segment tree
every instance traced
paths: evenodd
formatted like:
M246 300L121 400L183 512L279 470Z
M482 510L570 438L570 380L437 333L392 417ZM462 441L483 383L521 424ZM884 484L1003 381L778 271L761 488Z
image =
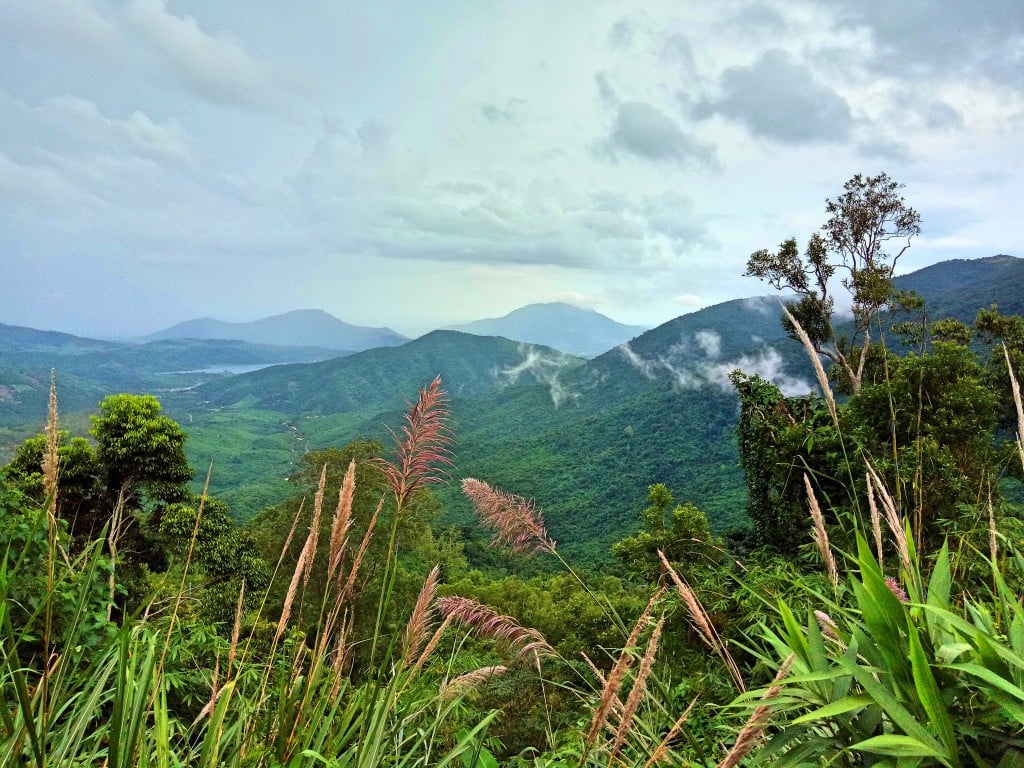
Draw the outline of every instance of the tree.
M920 216L898 192L903 187L883 173L872 177L857 175L846 182L842 196L825 202L829 218L818 233L812 234L802 257L795 238L785 240L774 254L766 249L754 252L748 260L746 274L760 278L777 289L795 292L797 299L786 306L807 334L815 350L840 367L853 393L859 391L871 341L871 328L883 311L912 298L896 293L892 280L896 263L909 247L911 239L920 232ZM842 287L848 292L854 317L850 337L838 336L834 325L835 301L831 283L838 272ZM785 318L784 324L791 337L796 337L792 324Z
M103 473L97 459L95 450L88 440L81 437L69 438L68 433L62 429L57 436L59 476L59 492L57 496L56 515L68 523L69 531L73 538L84 540L101 527L106 520L97 517L103 492L101 477ZM10 463L0 470L0 475L37 504L44 505L46 494L43 479L42 466L47 445L47 435L41 434L25 441L16 451Z
M186 434L175 421L161 414L161 405L153 395L116 394L106 397L100 404L100 415L91 417L92 426L90 432L96 443L96 454L104 474L104 483L108 493L114 496L107 501L116 502L119 496L128 507L139 507L147 500L170 502L185 500L188 496L187 484L194 475L184 451Z
M716 566L721 559L721 548L717 539L711 535L707 516L692 503L675 504L671 491L663 484L659 483L648 488L648 506L642 514L643 529L635 536L620 540L612 546L612 553L632 572L651 582L657 581L663 570L659 555L660 550L689 581L696 570Z

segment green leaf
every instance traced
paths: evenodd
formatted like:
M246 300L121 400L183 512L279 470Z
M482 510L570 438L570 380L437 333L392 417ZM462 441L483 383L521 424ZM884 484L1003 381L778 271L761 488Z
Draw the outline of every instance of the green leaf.
M853 745L849 748L858 751L897 757L933 757L941 760L944 756L932 747L912 737L903 735L888 734L872 737Z
M921 703L933 726L937 729L947 754L955 758L957 751L954 724L943 700L922 645L917 627L913 623L908 623L908 633L909 651L915 688Z
M928 746L934 755L939 756L943 754L942 746L916 718L897 699L892 692L877 680L873 671L862 667L845 656L839 661L856 679L861 686L886 713L895 725L909 736Z
M792 721L793 724L800 724L833 717L837 715L844 714L870 705L874 702L869 695L859 694L845 697L837 701L832 702L816 710L806 714Z
M927 600L928 604L940 608L948 608L951 585L951 576L948 547L948 542L944 542L934 564L932 574L929 582Z

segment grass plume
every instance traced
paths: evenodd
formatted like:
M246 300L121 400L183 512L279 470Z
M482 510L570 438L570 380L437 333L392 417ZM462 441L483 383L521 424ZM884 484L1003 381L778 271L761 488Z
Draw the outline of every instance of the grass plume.
M462 482L462 491L471 502L484 525L495 531L492 545L505 545L514 552L527 553L541 551L556 554L556 544L548 535L541 512L536 509L534 502L493 488L485 482L472 478L465 478Z

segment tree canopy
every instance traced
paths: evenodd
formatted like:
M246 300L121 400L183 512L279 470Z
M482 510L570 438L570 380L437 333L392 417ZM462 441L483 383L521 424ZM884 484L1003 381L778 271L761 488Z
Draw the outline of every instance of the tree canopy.
M859 390L871 340L872 325L883 311L911 297L897 295L892 279L897 262L910 246L911 239L920 233L920 215L905 202L900 190L903 186L882 173L875 176L856 175L846 182L843 194L825 203L829 219L812 235L802 256L795 237L784 240L775 253L763 248L750 255L745 274L762 279L778 290L792 291L797 297L787 308L807 334L815 350L839 366L853 391ZM833 290L833 278L838 275L841 287L847 292L853 319L852 333L848 337L838 336L835 325L836 299ZM785 319L786 330L795 338L795 328Z

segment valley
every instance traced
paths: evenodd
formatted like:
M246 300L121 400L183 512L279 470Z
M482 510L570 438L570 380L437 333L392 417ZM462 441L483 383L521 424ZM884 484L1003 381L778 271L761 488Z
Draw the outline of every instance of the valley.
M763 297L735 300L681 316L588 360L553 348L498 337L439 330L397 346L375 348L347 355L323 347L292 347L223 340L164 340L129 346L0 326L0 383L6 396L0 404L0 426L6 451L40 428L50 368L55 368L64 421L83 430L86 415L104 395L116 391L157 393L168 413L189 431L188 456L203 476L212 464L211 492L228 502L236 519L245 521L292 492L286 480L302 453L366 438L388 441L388 430L418 387L440 374L449 396L455 442L453 480L472 475L533 499L543 508L553 537L573 556L592 565L607 560L609 544L633 532L649 485L664 482L680 500L697 504L720 534L745 523L745 490L735 440L738 402L727 377L735 368L773 381L788 395L812 392L813 373L800 346L786 337L778 321L778 299ZM920 290L934 310L970 321L980 295L1002 297L1004 312L1022 311L1023 262L1010 256L941 264L896 279L897 287ZM471 515L454 481L437 489L444 524L466 527ZM267 366L229 376L225 367Z

